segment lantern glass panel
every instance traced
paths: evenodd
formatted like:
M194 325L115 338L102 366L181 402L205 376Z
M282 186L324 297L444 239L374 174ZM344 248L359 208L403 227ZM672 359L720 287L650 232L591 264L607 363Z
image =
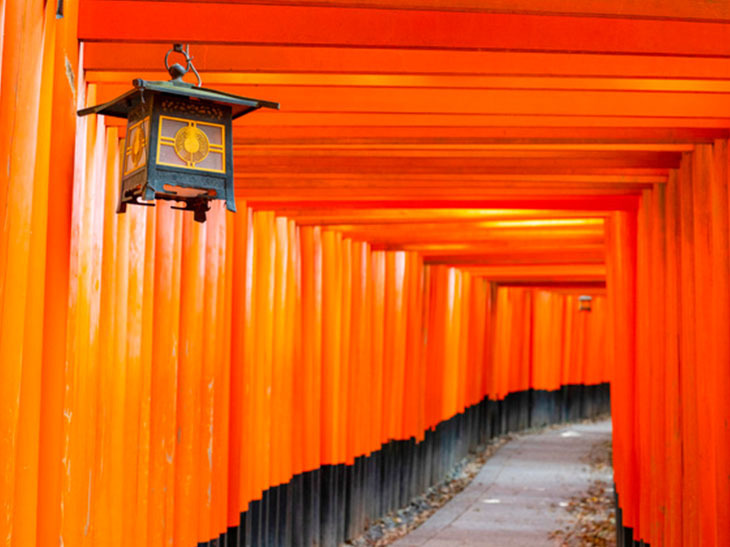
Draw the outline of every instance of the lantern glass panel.
M225 125L160 115L157 164L190 169L225 173Z
M207 157L202 160L198 165L199 168L213 171L222 172L224 171L223 160L223 151L210 151Z
M187 167L187 163L178 156L175 151L173 145L168 145L165 143L161 143L159 147L158 158L157 164L180 167L184 168Z
M199 121L198 126L206 135L209 140L211 146L223 146L223 137L224 127L220 125L204 123Z
M149 130L149 117L147 117L129 126L128 126L125 140L124 157L124 176L134 172L146 166L147 162L147 150Z

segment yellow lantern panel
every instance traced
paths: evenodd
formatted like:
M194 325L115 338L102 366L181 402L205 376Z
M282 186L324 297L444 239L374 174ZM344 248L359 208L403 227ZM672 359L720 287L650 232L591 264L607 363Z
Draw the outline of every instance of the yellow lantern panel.
M164 116L160 116L157 160L157 164L190 169L225 173L225 157L224 144L225 140L224 125Z
M149 130L149 117L148 117L128 127L125 141L124 156L124 171L123 175L125 176L146 166L147 162L147 149Z

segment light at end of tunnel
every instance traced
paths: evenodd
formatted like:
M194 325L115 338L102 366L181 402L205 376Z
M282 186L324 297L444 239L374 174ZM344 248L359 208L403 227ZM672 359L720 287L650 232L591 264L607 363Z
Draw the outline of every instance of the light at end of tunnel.
M538 214L542 211L534 209L467 209L462 211L463 216L487 216L510 217L519 217L530 216Z
M444 243L430 244L426 244L411 244L402 246L403 251L404 250L421 252L436 251L458 251L470 249L470 245L461 243Z
M560 219L550 219L510 220L504 220L486 221L483 227L502 228L556 227L579 226L599 226L604 224L604 218L564 218Z

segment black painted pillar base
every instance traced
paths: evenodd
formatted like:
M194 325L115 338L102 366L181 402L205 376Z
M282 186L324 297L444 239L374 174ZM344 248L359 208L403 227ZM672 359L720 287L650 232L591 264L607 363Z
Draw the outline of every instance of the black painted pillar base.
M362 533L384 515L404 506L431 486L442 481L458 462L470 453L482 450L488 441L509 432L598 416L610 412L610 393L608 384L590 386L570 385L555 391L531 390L509 394L505 399L494 401L486 398L426 432L421 443L414 439L390 441L371 454L358 457L352 465L328 465L295 476L289 483L268 489L259 500L251 502L247 511L241 514L239 527L230 527L224 534L198 547L334 547ZM631 530L621 527L619 547L640 545L625 539L632 537Z
M616 528L617 540L617 547L648 547L651 545L643 541L634 539L633 528L623 525L623 517L619 502L619 498L618 493L615 493ZM615 484L614 486L614 492L615 490Z

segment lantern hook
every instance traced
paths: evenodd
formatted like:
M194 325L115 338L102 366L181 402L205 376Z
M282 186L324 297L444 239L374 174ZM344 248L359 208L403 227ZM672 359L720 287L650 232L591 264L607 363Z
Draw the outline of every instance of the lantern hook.
M181 81L183 76L192 70L198 80L197 87L201 87L202 81L200 76L193 63L193 57L190 56L189 51L189 44L183 44L177 43L166 53L164 61L165 66L173 81ZM185 67L177 63L176 63L171 66L169 64L169 57L172 52L180 53L185 57L186 65Z

